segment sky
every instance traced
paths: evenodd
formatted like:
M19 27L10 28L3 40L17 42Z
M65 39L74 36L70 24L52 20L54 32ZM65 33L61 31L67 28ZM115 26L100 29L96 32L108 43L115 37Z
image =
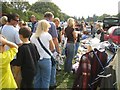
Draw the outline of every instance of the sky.
M117 15L118 13L118 3L120 0L45 0L47 1L51 1L57 5L61 10L62 12L67 14L71 16L82 17L82 16L86 18L86 17L91 16L89 17L93 16L93 14L97 15L98 16L105 14L113 15ZM31 3L33 3L37 1L39 0L27 0Z

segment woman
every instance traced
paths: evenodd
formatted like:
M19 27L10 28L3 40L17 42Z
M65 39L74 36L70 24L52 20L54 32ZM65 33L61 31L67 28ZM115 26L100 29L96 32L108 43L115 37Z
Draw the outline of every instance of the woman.
M59 43L62 43L62 27L60 25L60 19L56 17L54 20L54 24L55 23L58 35L58 39Z
M45 46L46 49L50 51L49 52L53 51L55 48L54 44L52 40L52 36L48 33L48 31L50 27L50 26L49 22L45 20L40 20L42 21L39 21L37 26L35 34L32 35L31 39L30 39L32 43L36 43L34 44L36 45L40 56L40 60L38 62L37 75L35 76L34 85L35 88L42 88L49 89L50 80L51 72L51 65L52 67L51 62L51 58L47 52L42 48L37 38L39 38L44 46Z
M102 27L100 23L97 23L95 27L96 27L96 32L95 37L99 39L101 43L102 42L104 41L104 29L103 31Z
M74 57L75 53L75 45L77 38L77 37L76 33L74 29L75 25L75 22L73 18L69 18L67 21L67 25L68 24L66 28L65 29L65 34L67 38L66 51L66 59L64 65L64 71L69 73L70 71L71 73L72 65L72 61Z

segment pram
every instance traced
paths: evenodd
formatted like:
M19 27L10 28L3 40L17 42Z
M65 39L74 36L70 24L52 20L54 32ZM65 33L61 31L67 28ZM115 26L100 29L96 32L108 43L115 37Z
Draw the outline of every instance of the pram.
M108 59L109 56L107 55L106 50L110 50L108 49L107 49L103 52L98 51L100 50L95 49L89 52L90 53L83 54L83 57L82 55L81 59L79 63L79 66L77 70L75 80L73 84L73 89L85 89L96 90L99 85L100 87L101 80L101 76L100 78L99 73L100 75L104 74L105 67L111 62L113 57L114 57L114 53L113 56ZM90 56L93 55L93 57ZM86 66L86 70L85 68Z

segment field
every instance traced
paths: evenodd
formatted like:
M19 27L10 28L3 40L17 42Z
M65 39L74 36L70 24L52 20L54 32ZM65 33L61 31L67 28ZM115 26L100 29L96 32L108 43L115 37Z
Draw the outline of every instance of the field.
M72 88L74 80L74 74L72 73L68 73L64 72L63 67L62 65L62 70L61 71L57 71L57 78L56 76L57 80L57 88L60 88L58 89L63 88L69 89Z

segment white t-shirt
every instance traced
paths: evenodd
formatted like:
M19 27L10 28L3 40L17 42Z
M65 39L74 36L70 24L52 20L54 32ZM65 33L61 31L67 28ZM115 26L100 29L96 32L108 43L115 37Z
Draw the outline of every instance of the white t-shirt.
M40 59L47 58L51 58L49 54L42 48L39 42L35 36L33 35L35 34L33 34L30 39L30 41L36 45L37 47L38 53L39 51ZM45 47L48 51L49 50L50 53L52 54L49 48L49 41L52 40L52 36L47 32L43 32L40 37L39 37L42 43Z
M100 41L101 34L102 33L98 34L96 32L95 37L98 38Z
M6 39L16 44L19 44L23 42L21 41L19 36L18 29L11 25L4 25L2 29L2 32L1 32L4 37L5 35L5 38L8 38ZM5 48L8 49L8 47Z

